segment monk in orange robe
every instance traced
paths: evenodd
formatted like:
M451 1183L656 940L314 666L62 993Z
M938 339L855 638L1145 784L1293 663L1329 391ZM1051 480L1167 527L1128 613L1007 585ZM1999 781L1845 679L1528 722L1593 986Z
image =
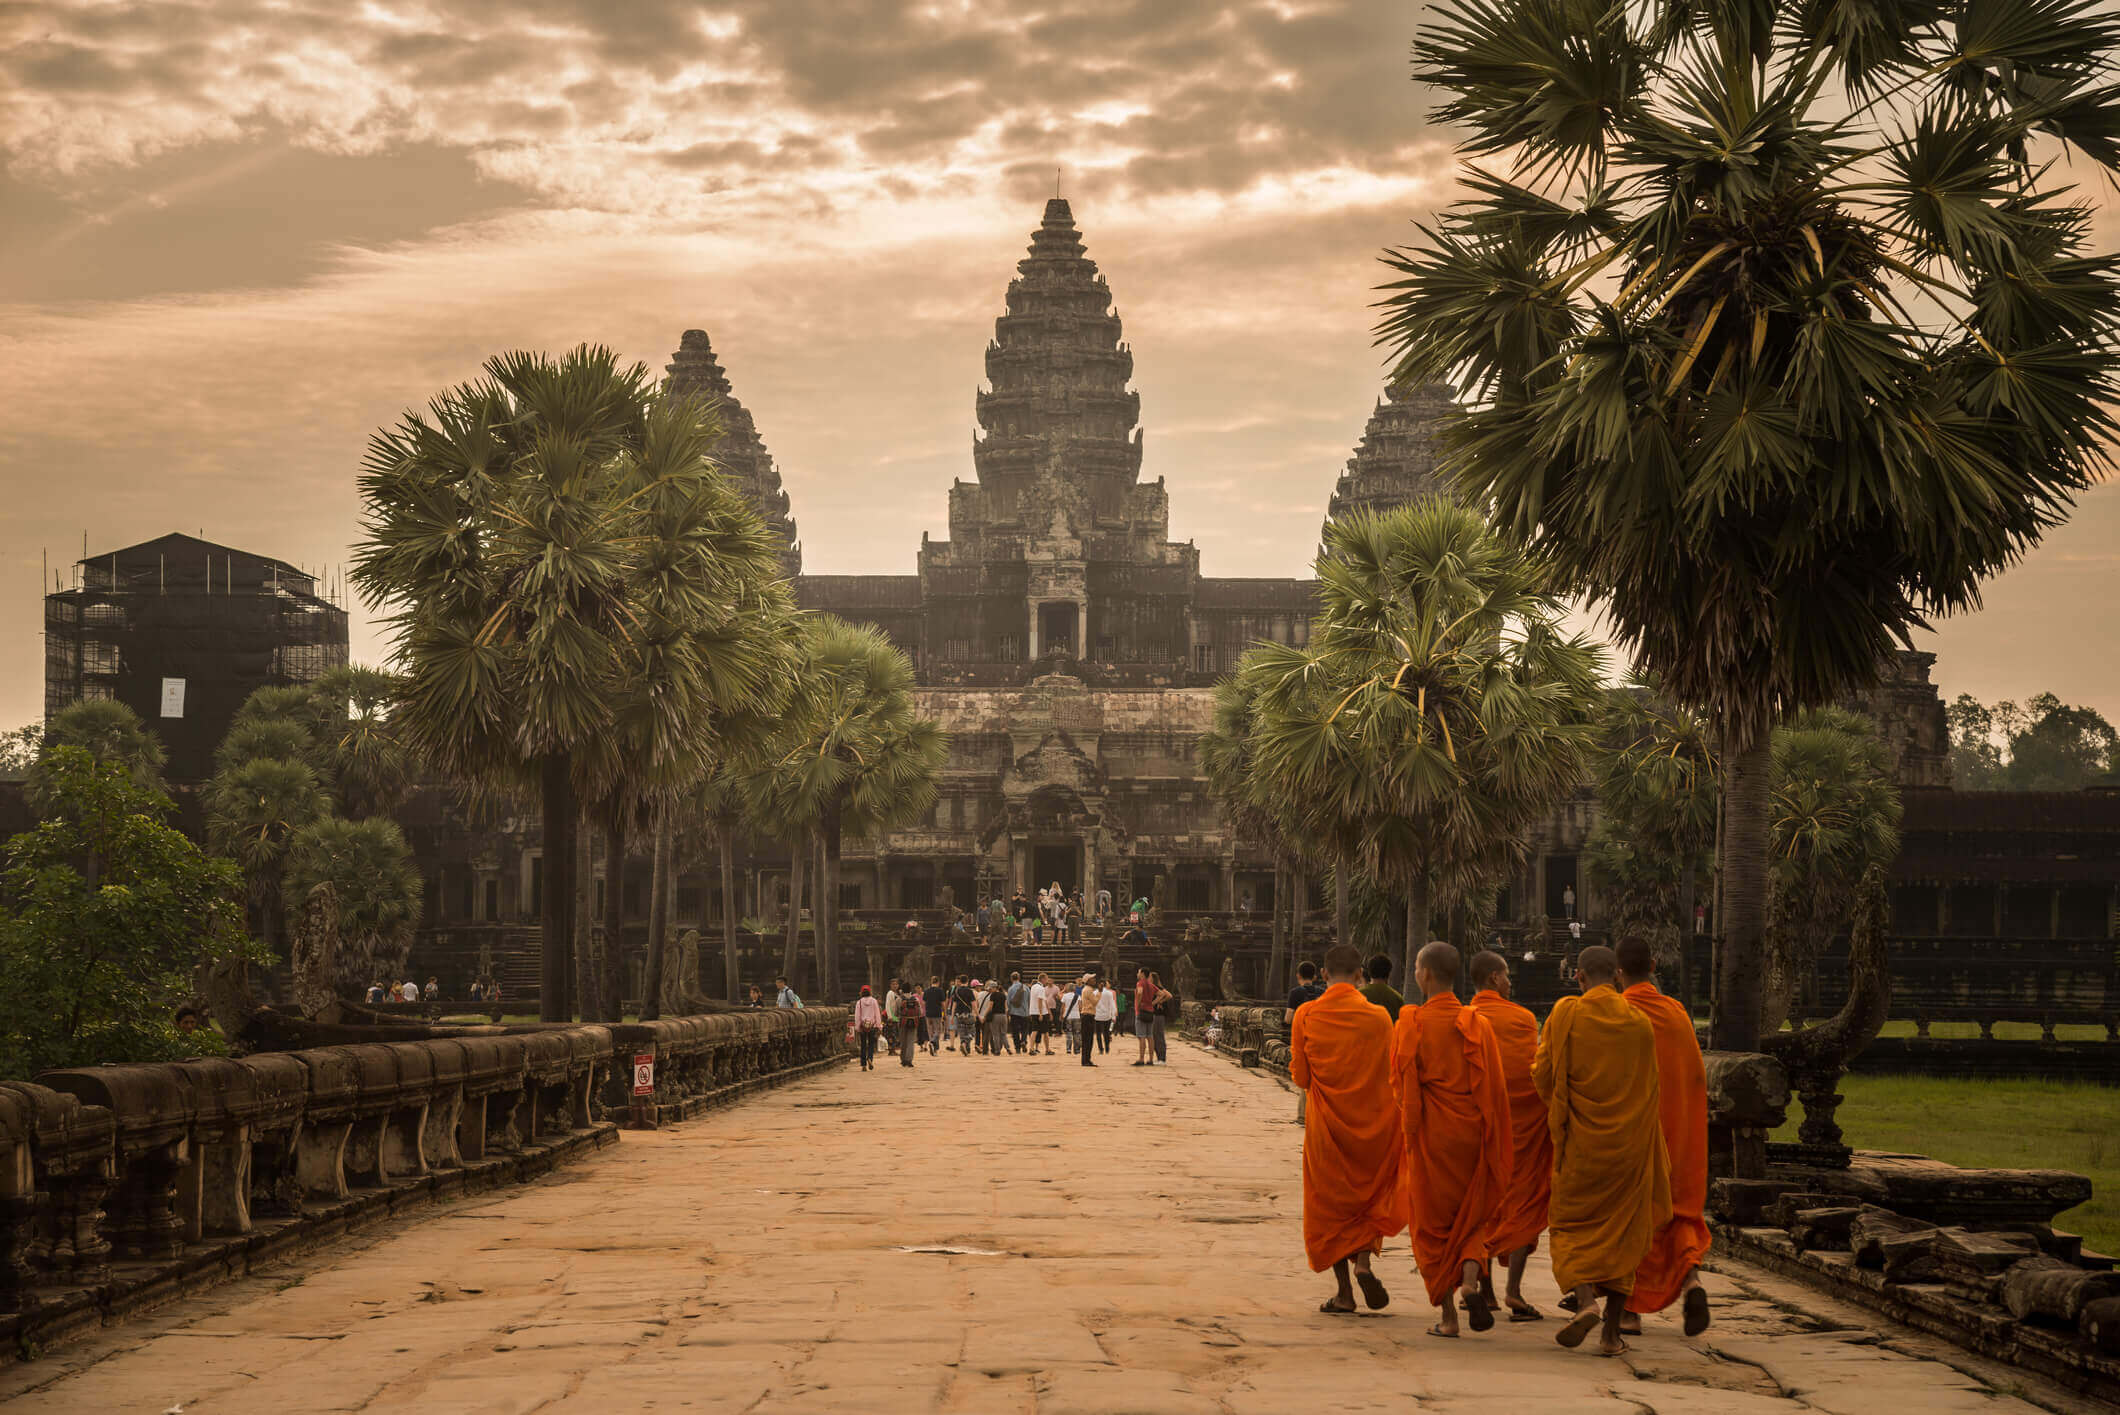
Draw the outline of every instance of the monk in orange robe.
M1655 1032L1648 1020L1616 990L1617 958L1608 947L1583 948L1576 964L1582 995L1559 1000L1542 1030L1534 1065L1534 1081L1546 1101L1555 1161L1548 1231L1555 1280L1575 1297L1579 1314L1556 1335L1563 1347L1577 1348L1602 1321L1601 1355L1616 1356L1628 1349L1621 1333L1625 1302L1654 1238L1671 1215L1670 1173L1660 1126Z
M1708 1099L1704 1065L1692 1017L1684 1004L1661 993L1655 983L1655 953L1645 940L1629 936L1617 943L1618 984L1625 999L1648 1019L1655 1033L1660 1127L1670 1166L1672 1216L1658 1229L1627 1302L1628 1330L1639 1331L1639 1315L1662 1311L1675 1301L1682 1301L1683 1329L1688 1336L1698 1335L1711 1324L1707 1294L1698 1281L1697 1268L1710 1248L1710 1232L1704 1216L1708 1185L1707 1137Z
M1418 1268L1440 1317L1429 1334L1453 1338L1459 1335L1455 1296L1461 1290L1474 1331L1493 1326L1493 1307L1486 1294L1485 1274L1491 1232L1509 1191L1511 1173L1511 1122L1502 1058L1491 1027L1477 1012L1462 1005L1453 992L1459 956L1455 946L1431 941L1417 954L1413 980L1425 1002L1401 1008L1392 1043L1392 1079L1406 1144L1410 1235Z
M1326 990L1297 1008L1290 1025L1290 1072L1307 1097L1303 1160L1304 1241L1312 1271L1333 1270L1339 1290L1320 1307L1326 1313L1349 1314L1356 1310L1351 1278L1360 1284L1364 1301L1373 1311L1388 1305L1388 1292L1371 1269L1371 1254L1381 1249L1381 1239L1402 1231L1407 1221L1403 1176L1404 1149L1390 1083L1391 1022L1384 1010L1361 996L1363 958L1351 945L1336 944L1325 955Z
M1512 1322L1537 1321L1543 1315L1524 1298L1521 1283L1526 1266L1546 1225L1551 1186L1553 1153L1546 1106L1532 1077L1539 1032L1535 1015L1511 999L1511 978L1507 960L1498 952L1482 951L1471 960L1471 979L1476 992L1468 1005L1490 1024L1500 1051L1509 1105L1512 1134L1511 1182L1489 1243L1489 1257L1502 1259L1506 1266L1506 1286L1503 1298ZM1486 1293L1493 1301L1491 1278Z

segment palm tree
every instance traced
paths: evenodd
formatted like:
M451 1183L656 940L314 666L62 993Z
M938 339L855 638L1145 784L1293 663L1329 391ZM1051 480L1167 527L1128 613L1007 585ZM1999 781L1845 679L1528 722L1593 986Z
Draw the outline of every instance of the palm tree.
M167 757L162 744L128 705L108 699L75 702L54 715L44 728L38 757L27 778L27 793L32 806L41 815L56 809L57 801L46 767L52 752L61 747L83 748L95 761L123 764L137 786L161 794L165 789L161 773Z
M1640 932L1662 944L1660 954L1675 955L1681 995L1691 999L1689 951L1698 878L1713 857L1719 800L1718 772L1704 721L1661 696L1652 682L1638 681L1608 693L1597 728L1604 750L1597 760L1596 785L1602 816L1586 844L1613 905L1617 930Z
M925 815L934 807L937 779L948 749L938 724L916 714L911 663L879 629L826 616L807 622L801 665L786 712L790 730L779 742L763 795L781 819L811 821L821 863L815 918L820 996L828 1002L838 998L837 921L841 845L845 833L874 837Z
M1899 851L1900 804L1890 754L1867 719L1843 709L1809 710L1774 733L1769 924L1763 1026L1768 1035L1779 1030L1831 940L1850 929L1850 921L1866 910L1881 914L1885 875Z
M331 799L314 769L302 761L276 757L256 757L217 772L202 792L209 844L215 852L235 862L246 876L254 933L267 944L277 945L281 937L281 869L291 839L299 830L331 815Z
M1246 654L1238 674L1256 700L1252 751L1263 788L1294 814L1292 835L1326 842L1375 884L1404 898L1409 947L1427 940L1436 898L1463 899L1505 876L1520 862L1530 826L1568 793L1581 778L1602 655L1585 638L1558 632L1562 604L1532 561L1490 533L1478 514L1452 501L1432 498L1382 514L1365 514L1331 523L1318 564L1319 610L1306 648L1262 643Z
M1444 94L1437 118L1461 127L1470 193L1398 252L1379 335L1399 353L1398 376L1452 381L1471 408L1446 435L1445 471L1602 608L1620 643L1714 729L1726 770L1722 927L1714 1045L1749 1051L1760 1039L1771 729L1782 716L1871 685L1886 653L1929 616L1975 605L1981 583L2039 541L2109 456L2120 283L2113 257L2089 249L2089 210L2048 177L2050 157L2071 149L2107 171L2120 164L2120 107L2109 99L2120 16L2092 0L1862 0L1834 6L1631 4L1618 0L1444 0L1415 44L1417 76Z
M577 798L596 802L617 839L609 888L618 908L626 826L695 775L718 695L759 680L756 662L724 647L759 594L733 591L763 540L755 519L705 456L719 429L696 400L659 398L643 366L621 367L609 350L584 345L559 358L516 352L488 360L482 381L453 389L373 438L360 481L367 508L353 579L373 605L389 605L395 658L404 673L391 719L416 757L447 775L497 792L537 787L545 826L541 1016L556 1021L569 1016Z
M391 719L400 684L396 674L363 665L349 665L327 672L306 687L316 706L316 735L326 750L339 807L348 818L363 819L386 814L409 797L414 781L414 765Z
M281 888L283 909L297 911L318 884L330 884L336 897L340 949L333 981L340 996L357 998L373 978L402 969L422 910L423 886L409 848L396 822L378 816L357 820L326 816L294 830L287 840Z

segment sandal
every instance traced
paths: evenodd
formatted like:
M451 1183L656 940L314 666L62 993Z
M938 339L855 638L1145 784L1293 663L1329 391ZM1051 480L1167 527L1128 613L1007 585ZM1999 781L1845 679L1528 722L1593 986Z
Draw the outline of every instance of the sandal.
M1513 1323L1535 1322L1544 1320L1544 1314L1528 1304L1512 1303L1509 1307L1509 1321Z
M1708 1328L1711 1320L1708 1300L1704 1289L1696 1286L1687 1290L1683 1300L1683 1329L1686 1336L1697 1336Z
M1381 1281L1373 1272L1357 1272L1354 1277L1361 1290L1365 1302L1371 1310L1380 1310L1388 1305L1389 1295Z
M1321 1306L1319 1310L1323 1313L1331 1315L1356 1315L1356 1310L1353 1306L1343 1307L1337 1306L1337 1298L1326 1300Z
M1556 1343L1567 1349L1576 1349L1600 1323L1600 1314L1594 1310L1577 1316L1556 1333Z
M1457 1339L1459 1335L1458 1331L1445 1329L1438 1323L1428 1328L1427 1334L1433 1337L1448 1339Z

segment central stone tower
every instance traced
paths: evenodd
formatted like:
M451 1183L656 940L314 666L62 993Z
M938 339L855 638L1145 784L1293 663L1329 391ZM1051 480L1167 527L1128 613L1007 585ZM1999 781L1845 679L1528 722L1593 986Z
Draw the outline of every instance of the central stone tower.
M1055 672L1118 683L1182 671L1185 622L1198 562L1194 547L1168 542L1168 498L1162 482L1140 483L1139 395L1129 387L1134 364L1107 283L1089 258L1067 201L1051 199L1007 293L985 356L988 386L977 393L973 459L976 481L953 483L949 500L950 540L923 543L920 559L921 598L926 612L926 678L932 682L1009 682Z

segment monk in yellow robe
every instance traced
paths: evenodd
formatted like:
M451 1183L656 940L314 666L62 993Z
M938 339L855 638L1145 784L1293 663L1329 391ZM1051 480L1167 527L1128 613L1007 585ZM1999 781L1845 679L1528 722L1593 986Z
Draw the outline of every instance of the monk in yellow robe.
M1582 995L1559 1000L1542 1030L1534 1065L1535 1084L1546 1101L1555 1162L1548 1231L1554 1278L1576 1298L1578 1315L1556 1335L1563 1347L1577 1348L1602 1321L1601 1355L1616 1356L1628 1349L1621 1333L1624 1304L1654 1238L1672 1213L1669 1168L1660 1128L1655 1033L1649 1021L1616 990L1617 958L1608 947L1583 948L1576 964Z
M1403 1177L1404 1149L1390 1082L1391 1021L1384 1010L1361 996L1363 958L1351 945L1336 944L1324 956L1325 992L1297 1008L1290 1025L1290 1073L1307 1097L1303 1160L1304 1241L1312 1271L1333 1270L1339 1289L1320 1309L1336 1315L1356 1311L1351 1277L1372 1310L1388 1305L1388 1292L1371 1269L1371 1254L1381 1249L1381 1240L1404 1229L1407 1219Z
M1462 1005L1454 993L1459 954L1451 944L1431 942L1420 950L1413 969L1416 988L1426 1001L1400 1010L1392 1045L1392 1079L1406 1145L1410 1236L1418 1268L1439 1317L1429 1334L1452 1339L1459 1335L1455 1297L1461 1290L1474 1331L1491 1329L1494 1319L1485 1279L1490 1235L1511 1186L1511 1123L1502 1059L1492 1030L1479 1013Z
M1708 1185L1708 1097L1704 1065L1692 1017L1684 1004L1663 994L1655 984L1655 953L1645 940L1629 936L1617 943L1618 984L1625 999L1648 1019L1655 1033L1660 1128L1669 1162L1672 1214L1656 1233L1627 1302L1627 1329L1639 1331L1639 1315L1661 1311L1680 1300L1685 1334L1698 1335L1710 1325L1709 1303L1696 1271L1710 1248L1710 1232L1704 1216Z
M1501 1055L1512 1130L1511 1182L1489 1243L1489 1255L1506 1264L1506 1287L1503 1297L1511 1322L1537 1321L1543 1315L1524 1298L1521 1284L1526 1265L1546 1227L1552 1175L1553 1153L1546 1106L1532 1077L1540 1028L1532 1012L1511 1000L1511 978L1507 960L1497 952L1483 951L1472 958L1471 979L1476 992L1468 1005L1487 1021L1495 1036ZM1487 1297L1493 1300L1490 1280Z

